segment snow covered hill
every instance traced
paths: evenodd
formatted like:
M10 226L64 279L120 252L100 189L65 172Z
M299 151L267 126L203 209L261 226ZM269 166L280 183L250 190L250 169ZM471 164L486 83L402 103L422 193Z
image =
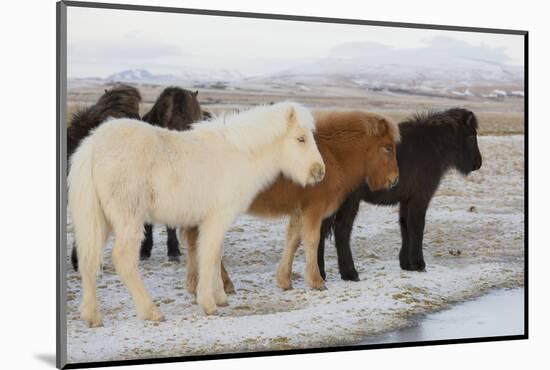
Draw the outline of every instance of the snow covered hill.
M331 80L351 83L360 86L375 88L402 88L417 89L450 88L458 86L487 85L524 85L524 67L507 63L509 58L500 50L477 47L449 38L442 37L431 40L427 46L419 48L395 48L372 42L352 42L339 45L331 49L327 56L316 61L283 70L269 77L278 81L294 82L325 83Z

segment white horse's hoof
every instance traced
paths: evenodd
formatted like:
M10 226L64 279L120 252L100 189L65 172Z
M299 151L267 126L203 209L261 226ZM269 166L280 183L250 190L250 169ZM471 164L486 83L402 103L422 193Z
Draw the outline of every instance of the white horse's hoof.
M165 319L159 308L155 305L153 304L146 312L138 313L138 317L141 319L150 321L159 322L164 321Z
M224 290L223 290L216 292L216 305L219 306L226 306L230 305L228 303L227 296Z
M102 322L102 318L101 315L97 309L86 312L84 310L81 314L81 318L89 328L94 328L103 326Z
M207 315L215 315L217 312L217 306L215 300L213 296L211 296L207 298L203 296L197 295L197 302L202 308Z
M216 306L214 307L207 307L209 308L203 307L203 309L207 316L208 315L217 315L217 308Z
M229 306L229 304L227 300L219 302L217 302L217 306L220 307L225 307Z

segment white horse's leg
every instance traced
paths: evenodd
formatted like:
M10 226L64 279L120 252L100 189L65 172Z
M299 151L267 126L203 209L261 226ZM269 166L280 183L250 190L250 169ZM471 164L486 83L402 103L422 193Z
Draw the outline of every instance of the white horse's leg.
M292 281L291 279L292 267L294 256L300 244L301 239L300 235L302 227L302 222L300 213L297 211L291 214L287 231L287 235L286 242L282 258L277 269L276 277L278 286L283 289L286 290L292 289Z
M215 298L217 306L228 306L227 295L224 289L223 278L222 280L221 271L221 263L222 257L220 254L219 262L217 270L218 272L218 276L215 280ZM223 254L223 238L222 240L222 256Z
M142 224L141 226L131 229L126 228L123 232L116 233L115 243L113 249L113 263L117 272L120 276L122 280L127 286L132 296L137 312L138 317L145 320L158 321L162 321L164 318L160 310L152 300L139 274L138 268L139 256L139 250L143 234Z
M196 294L198 275L197 249L198 227L194 227L192 228L182 229L180 232L180 240L186 239L187 243L187 278L186 283L188 292L192 294ZM225 292L229 294L235 293L235 288L225 268L222 259L221 266L221 275Z
M82 261L82 257L80 257L79 264L79 269L82 281L82 292L83 296L80 308L81 318L89 327L98 327L102 326L102 318L98 306L96 291L96 276L100 266L100 263L90 263L87 261Z
M197 302L204 310L209 315L216 314L217 310L217 306L222 306L227 305L227 298L223 289L223 285L221 277L221 258L223 254L223 240L225 232L228 226L233 218L225 216L212 217L201 224L198 239L198 272L199 274L197 288Z
M98 304L96 290L96 285L97 273L101 266L104 246L109 232L108 227L106 223L101 231L95 230L96 234L93 238L89 237L85 239L80 236L78 244L78 253L79 269L81 277L82 287L82 301L80 307L81 318L86 323L88 327L98 327L102 326L102 319ZM93 221L88 223L93 225ZM84 231L80 230L81 234Z
M192 294L196 294L198 274L197 267L197 242L199 231L197 227L185 228L181 227L180 230L180 240L184 240L184 237L187 242L187 274L186 281L187 291Z

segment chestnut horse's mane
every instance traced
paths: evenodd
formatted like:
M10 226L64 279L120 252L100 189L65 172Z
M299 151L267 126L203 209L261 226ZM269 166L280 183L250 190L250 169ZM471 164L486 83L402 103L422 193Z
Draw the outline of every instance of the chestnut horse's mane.
M339 138L353 138L355 134L373 136L382 136L389 132L395 142L399 142L400 139L399 126L392 121L378 114L359 110L351 111L325 110L317 110L313 112L316 122L316 127L317 131L315 136L321 138L325 138L329 140Z

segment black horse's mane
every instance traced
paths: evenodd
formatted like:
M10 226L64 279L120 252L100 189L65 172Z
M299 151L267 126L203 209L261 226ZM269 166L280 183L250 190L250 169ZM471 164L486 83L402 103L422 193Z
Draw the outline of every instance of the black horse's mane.
M412 126L416 125L420 126L439 125L450 125L452 126L467 125L476 130L478 129L478 122L473 112L463 108L452 108L444 111L432 110L428 110L420 112L416 112L413 116L400 123L400 125L407 125Z
M455 154L462 150L462 139L469 135L477 133L478 123L477 119L474 113L464 108L452 108L444 111L430 110L416 113L409 118L399 123L399 126L402 139L402 145L413 148L419 152L414 155L420 155L421 152L427 153L429 152L437 156L434 160L440 163L441 167L446 169L453 166L455 159Z

